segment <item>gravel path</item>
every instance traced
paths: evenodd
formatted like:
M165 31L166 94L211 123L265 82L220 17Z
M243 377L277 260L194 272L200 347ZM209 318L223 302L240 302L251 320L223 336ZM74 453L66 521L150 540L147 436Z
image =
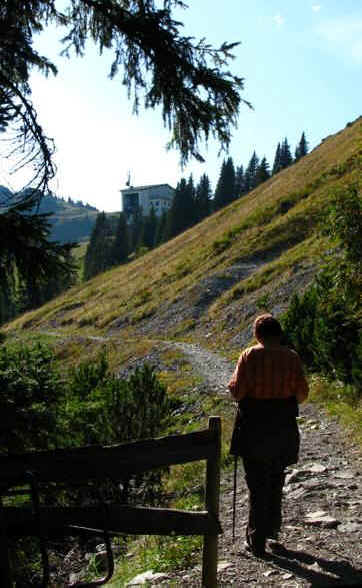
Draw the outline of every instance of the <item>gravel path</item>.
M243 479L241 464L239 468L237 503L237 530L235 544L232 538L232 512L233 472L222 472L220 504L220 517L223 529L219 544L218 582L220 586L276 586L281 587L316 586L353 586L362 585L361 539L362 525L362 493L361 472L362 458L359 448L345 442L338 423L330 419L314 405L306 404L301 407L300 425L301 437L300 462L288 471L283 503L284 521L281 539L288 550L283 556L271 554L265 559L255 558L243 550L244 527L247 516L247 490ZM183 351L191 362L196 372L204 378L212 393L226 394L225 385L231 375L233 367L228 361L195 345L183 343L170 343ZM201 571L199 566L193 569L181 571L153 583L171 586L200 586Z
M223 395L229 395L226 385L232 374L233 370L233 366L231 362L223 358L217 354L204 349L196 344L189 344L180 342L174 343L167 343L167 345L182 350L185 356L188 358L194 369L203 379L205 384L209 387L211 392Z

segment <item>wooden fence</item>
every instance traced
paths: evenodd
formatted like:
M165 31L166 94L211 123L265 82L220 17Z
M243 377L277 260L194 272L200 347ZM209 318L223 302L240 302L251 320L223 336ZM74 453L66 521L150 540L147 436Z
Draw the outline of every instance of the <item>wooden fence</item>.
M220 417L210 417L208 429L188 434L148 440L108 447L96 446L71 449L28 453L0 458L0 495L6 495L11 487L24 485L24 481L31 479L41 488L41 483L86 483L91 480L102 481L109 478L119 480L158 467L180 464L200 460L207 460L205 498L205 510L199 512L160 508L126 506L117 504L106 504L106 514L104 507L46 507L39 504L34 515L34 508L3 506L0 510L0 578L2 588L11 588L12 584L7 545L8 537L40 536L45 538L51 535L75 535L82 530L103 534L106 525L108 534L204 535L202 575L202 586L216 588L218 535L222 531L218 520L219 508L221 426ZM98 584L105 583L103 578Z

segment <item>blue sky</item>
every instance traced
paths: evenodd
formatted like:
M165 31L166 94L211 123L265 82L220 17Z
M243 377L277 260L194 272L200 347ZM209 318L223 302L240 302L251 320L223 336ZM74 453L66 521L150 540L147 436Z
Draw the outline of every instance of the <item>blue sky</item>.
M229 69L245 79L243 97L253 104L253 111L242 105L237 129L234 133L229 152L236 165L247 164L254 149L261 158L264 154L272 165L277 142L287 137L293 151L303 130L312 149L325 137L338 131L361 114L362 78L362 4L359 0L292 0L223 0L190 0L188 9L175 13L176 18L184 23L184 34L206 39L216 46L225 41L240 41ZM53 188L57 194L91 203L101 210L112 211L120 209L120 189L124 187L129 169L133 185L167 183L175 186L180 177L193 173L196 182L202 173L207 173L215 187L224 154L218 157L219 146L213 140L202 150L206 160L204 164L194 162L181 171L177 152L164 150L169 137L158 111L141 111L138 118L132 115L132 108L120 79L109 80L107 76L112 58L109 53L100 57L90 45L86 58L59 58L60 47L57 41L63 35L61 30L51 29L37 37L37 48L56 62L59 72L57 77L45 79L35 72L32 76L33 99L38 109L39 119L46 133L54 138L57 148L56 160L58 172ZM23 177L8 176L3 161L0 166L0 183L17 189Z

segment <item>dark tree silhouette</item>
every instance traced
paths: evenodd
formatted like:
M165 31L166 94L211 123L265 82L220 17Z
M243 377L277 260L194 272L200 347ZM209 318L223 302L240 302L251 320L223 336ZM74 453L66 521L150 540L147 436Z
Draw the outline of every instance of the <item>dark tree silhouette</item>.
M282 169L281 164L281 148L280 143L278 143L275 154L273 166L272 171L272 175L276 174L277 173Z
M293 162L293 156L292 158L290 147L287 138L285 137L281 146L280 155L280 165L281 169L284 169L290 166Z
M235 177L235 192L236 198L238 198L245 193L245 192L244 170L243 165L241 165L237 167Z
M111 267L112 263L111 253L112 249L112 231L111 226L104 212L101 212L97 217L86 252L84 263L83 278L87 280Z
M125 214L121 211L118 221L114 241L112 245L110 254L111 260L112 265L118 265L126 262L128 257L129 252L129 231L127 223Z
M298 161L300 158L305 156L308 152L308 144L306 140L305 133L303 132L300 140L296 148L295 153L295 161Z
M232 158L230 157L223 162L218 182L216 188L214 198L214 210L217 210L225 206L231 202L236 198L235 187L235 170Z
M256 175L256 185L258 185L264 182L268 179L269 179L270 175L269 165L265 157L264 156L257 168Z
M195 218L198 223L200 221L209 215L211 211L211 188L210 181L207 175L203 174L200 179L198 184L196 188L195 203Z
M257 172L259 164L259 159L254 150L253 154L245 171L244 177L244 181L245 191L251 190L255 188L257 184Z

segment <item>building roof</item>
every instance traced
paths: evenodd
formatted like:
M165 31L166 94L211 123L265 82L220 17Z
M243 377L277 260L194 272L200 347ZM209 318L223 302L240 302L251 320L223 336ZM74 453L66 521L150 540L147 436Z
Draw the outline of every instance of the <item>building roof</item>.
M173 189L169 184L165 183L163 184L150 185L136 186L131 186L128 188L121 189L121 192L139 190L137 191L153 188L157 188L165 186L167 186L172 190L174 191L174 187Z

